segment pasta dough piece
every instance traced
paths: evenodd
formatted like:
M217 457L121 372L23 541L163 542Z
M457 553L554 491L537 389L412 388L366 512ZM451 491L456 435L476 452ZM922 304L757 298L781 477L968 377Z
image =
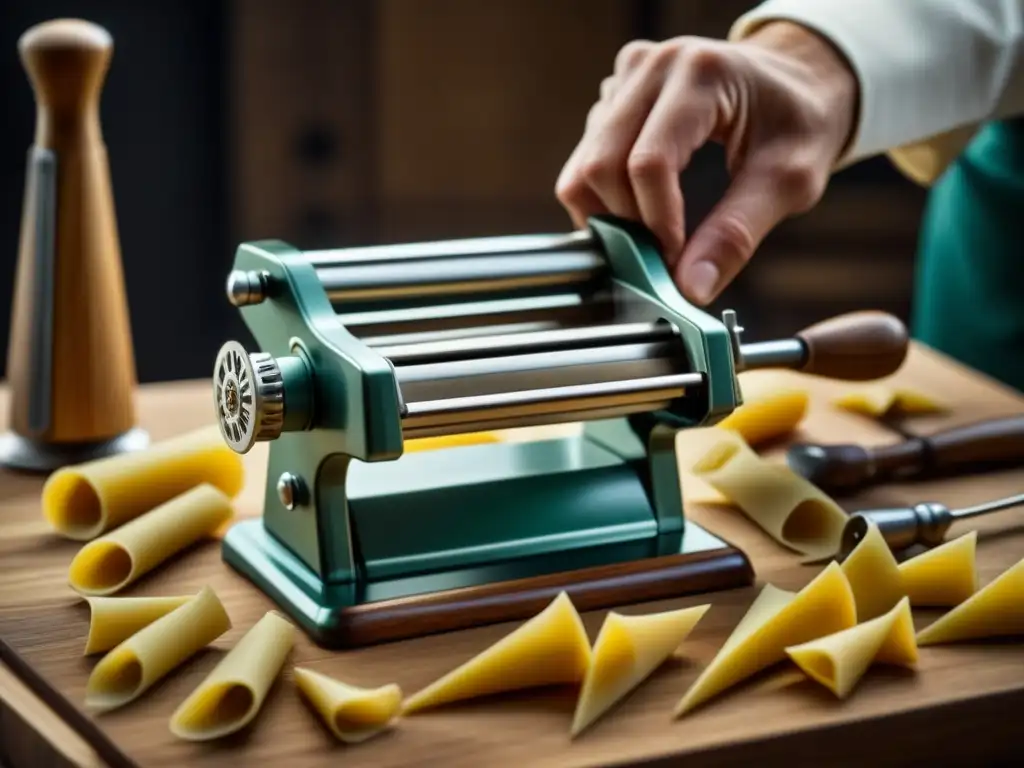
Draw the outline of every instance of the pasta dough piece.
M849 582L855 598L858 621L862 622L874 619L889 612L905 595L903 581L895 558L876 523L868 524L868 531L842 564L843 571Z
M626 616L613 612L607 614L594 646L590 662L580 693L570 733L574 738L645 680L675 652L711 606L701 606L647 615Z
M917 634L918 645L931 645L960 642L978 639L1024 635L1024 560L1021 560L979 591Z
M204 587L199 594L178 608L153 622L117 646L101 659L92 671L87 683L85 702L88 707L99 712L112 710L125 705L136 699L164 676L229 630L231 622L220 600L209 587Z
M514 690L581 681L587 672L591 657L591 646L581 619L567 594L563 591L540 613L480 654L407 699L402 710L406 714L452 702Z
M184 596L154 597L96 597L86 598L90 608L90 626L84 654L88 655L109 650L113 648L149 624L176 609L194 597L194 594Z
M243 487L244 473L241 457L226 445L217 427L213 426L154 444L146 450L118 455L58 470L47 480L42 493L43 516L57 532L68 538L86 541L127 522L202 483L212 484L230 497L236 496Z
M905 594L909 596L912 605L934 607L953 607L970 598L978 590L978 578L976 564L976 550L977 534L975 530L900 563L899 568Z
M809 397L805 390L789 389L762 395L748 400L744 392L745 402L726 417L717 423L717 428L734 431L739 434L749 446L756 446L782 437L793 431L803 419L807 412Z
M294 644L295 632L294 626L274 611L265 614L241 639L171 716L170 731L179 738L190 741L209 741L237 732L254 720Z
M117 592L188 546L213 533L234 515L230 499L214 486L203 484L87 544L77 554L70 565L69 582L74 589L83 595L109 595Z
M402 691L396 683L373 689L355 687L311 670L295 667L294 674L297 687L339 740L351 744L363 742L389 728L397 719L401 709Z
M903 388L895 388L882 384L873 384L848 391L833 401L836 406L844 410L876 418L892 415L913 415L941 413L948 411L947 405L919 391Z
M839 632L786 649L786 653L808 676L825 686L841 699L846 698L873 663L913 667L918 661L918 651L909 599L904 597L889 611L875 618Z
M403 449L404 453L409 453L436 450L440 449L494 443L500 442L500 438L492 432L477 432L433 437L418 438L406 441Z
M765 586L719 652L679 702L674 712L675 717L682 716L725 690L786 658L785 649L849 628L856 624L856 610L852 590L839 565L833 561L814 579L798 593L781 590L769 584Z
M721 493L778 542L813 559L830 557L837 552L847 516L837 504L820 490L784 465L772 463L761 458L737 435L721 438L694 466L693 473Z

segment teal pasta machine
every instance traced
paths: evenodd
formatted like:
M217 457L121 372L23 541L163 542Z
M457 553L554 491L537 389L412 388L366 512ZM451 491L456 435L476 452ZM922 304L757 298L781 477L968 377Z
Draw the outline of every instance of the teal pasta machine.
M303 252L280 241L245 242L237 250L226 290L260 347L256 353L231 340L218 353L213 379L216 414L226 443L242 454L259 441L271 441L262 517L236 523L223 539L223 559L264 591L322 647L344 648L531 616L564 589L582 611L747 585L754 577L742 552L685 518L675 443L680 430L714 424L741 404L737 373L748 368L783 367L849 380L877 378L898 369L907 352L907 333L900 320L879 312L854 313L820 323L788 340L743 344L734 312L715 318L680 297L648 231L617 219L593 218L586 229L564 235L527 235ZM410 439L497 432L499 440L416 451L405 450Z

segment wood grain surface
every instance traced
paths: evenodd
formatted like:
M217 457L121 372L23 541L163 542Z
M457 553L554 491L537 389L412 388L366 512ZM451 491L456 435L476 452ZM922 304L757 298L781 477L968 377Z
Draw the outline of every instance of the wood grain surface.
M51 535L40 517L39 480L6 474L0 482L3 511L0 520L0 635L4 642L4 661L78 730L86 732L96 752L110 765L171 766L234 766L285 763L291 768L319 766L482 765L558 766L673 763L685 756L687 765L756 764L819 765L916 764L933 757L940 764L987 764L1023 754L1018 718L1024 699L1024 645L1014 642L923 648L917 673L872 668L849 700L842 703L786 665L779 665L678 721L669 719L674 704L716 652L757 594L756 588L622 607L622 612L645 612L710 602L713 606L682 648L681 660L667 665L574 743L567 738L577 689L559 688L495 697L412 716L384 736L356 746L339 745L299 698L289 670L298 663L357 685L372 686L395 682L411 693L480 651L518 625L510 623L338 653L323 651L302 638L252 728L215 746L177 742L168 730L169 715L272 603L220 561L217 542L207 542L149 575L126 594L180 594L210 584L221 597L235 625L231 631L124 710L93 718L82 707L85 682L96 659L82 657L88 622L87 606L66 586L67 567L78 546ZM923 434L976 420L1023 412L1024 400L929 351L916 347L897 380L950 402L954 412L905 422L904 428ZM688 515L749 554L760 582L798 590L819 571L775 544L734 510L688 504ZM881 488L841 501L848 510L931 499L955 506L1021 491L1024 468L975 477ZM210 421L208 384L198 382L144 387L139 399L142 422L158 440ZM896 432L860 417L835 411L828 399L844 385L811 379L814 398L806 425L794 439L881 444L899 439ZM1024 510L1008 510L970 522L979 532L979 572L983 584L1024 556ZM237 506L240 515L258 515L266 453L258 450L246 457L251 476ZM593 640L605 611L583 616ZM935 619L939 612L919 610L914 613L919 628ZM952 537L969 529L964 522L950 531Z

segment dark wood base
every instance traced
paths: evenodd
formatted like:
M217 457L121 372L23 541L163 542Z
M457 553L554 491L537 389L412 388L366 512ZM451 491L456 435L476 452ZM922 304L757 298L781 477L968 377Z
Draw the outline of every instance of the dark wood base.
M552 567L548 573L534 573L521 578L500 578L510 572L499 565L425 577L385 586L393 596L380 598L386 589L375 585L364 586L359 600L350 589L334 587L323 589L306 569L298 570L295 561L264 530L259 520L235 525L224 542L223 559L262 589L321 646L330 649L353 648L501 622L527 619L537 614L562 591L566 591L579 611L587 611L752 585L755 573L746 555L688 520L685 536L676 538L673 553L608 562L575 568L570 565L574 553L564 553L560 567ZM462 587L431 590L433 579L470 584Z

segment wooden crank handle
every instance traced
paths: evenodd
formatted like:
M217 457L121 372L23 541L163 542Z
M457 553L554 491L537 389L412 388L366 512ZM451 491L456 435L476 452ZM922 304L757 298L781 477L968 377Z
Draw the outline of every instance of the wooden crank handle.
M861 311L838 316L813 325L795 335L806 346L806 360L800 371L829 378L851 381L864 381L882 378L896 372L905 360L908 349L908 333L906 327L898 318L880 311Z

